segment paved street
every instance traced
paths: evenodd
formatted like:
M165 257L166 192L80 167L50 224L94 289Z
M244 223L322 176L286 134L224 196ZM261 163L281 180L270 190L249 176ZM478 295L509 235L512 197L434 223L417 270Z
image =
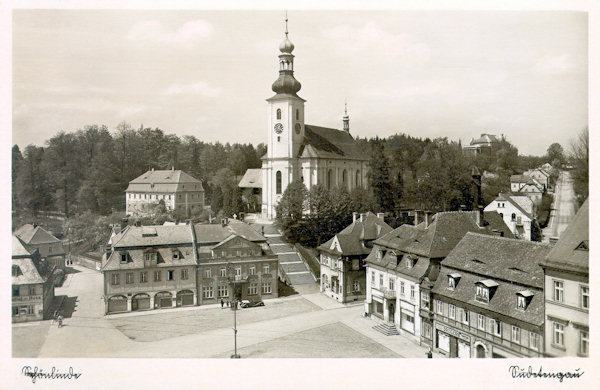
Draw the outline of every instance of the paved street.
M204 357L228 357L233 349L233 313L216 305L150 311L109 316L103 316L102 289L102 278L99 272L74 265L78 272L69 274L64 286L56 289L56 296L65 295L70 306L65 314L64 327L60 328L50 321L13 326L13 353L15 357L172 357L181 358ZM363 304L345 306L318 293L313 284L299 289L300 294L266 301L265 307L238 310L238 348L243 357L424 357L427 349L402 336L387 337L373 329L374 323L363 315Z
M560 237L560 235L567 227L575 215L575 194L573 188L573 182L569 171L561 171L557 181L552 208L548 225L543 231L544 241L548 241L550 237Z

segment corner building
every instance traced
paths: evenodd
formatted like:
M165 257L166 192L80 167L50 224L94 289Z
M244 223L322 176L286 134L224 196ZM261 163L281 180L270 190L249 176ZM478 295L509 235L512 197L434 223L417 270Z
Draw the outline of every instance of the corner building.
M350 134L349 119L347 111L343 118L343 130L322 127L305 124L304 99L298 96L301 85L294 77L294 46L288 38L286 30L286 37L279 47L279 78L271 85L275 95L268 99L269 109L267 153L262 159L262 213L264 217L271 219L275 218L275 208L288 185L294 181L301 181L310 189L313 185L322 184L329 188L344 187L350 191L357 187L366 187L367 174L369 155L365 150L361 150L358 144Z

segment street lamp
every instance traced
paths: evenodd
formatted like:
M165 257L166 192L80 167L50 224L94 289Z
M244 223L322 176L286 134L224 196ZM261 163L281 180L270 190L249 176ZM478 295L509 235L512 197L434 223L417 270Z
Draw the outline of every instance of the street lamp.
M234 333L234 354L229 357L233 359L238 359L242 357L237 353L237 322L236 315L238 303L235 285L235 275L233 265L229 262L226 268L229 284L231 287L231 292L233 296L232 305L232 309L234 313L234 325L233 329Z

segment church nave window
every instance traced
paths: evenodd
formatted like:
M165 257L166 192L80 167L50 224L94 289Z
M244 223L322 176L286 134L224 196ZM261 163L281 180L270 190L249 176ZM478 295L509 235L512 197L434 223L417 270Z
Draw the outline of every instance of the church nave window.
M282 192L282 182L281 171L277 171L276 174L276 194L281 194Z
M279 121L281 118L281 109L277 109L276 113L276 117Z

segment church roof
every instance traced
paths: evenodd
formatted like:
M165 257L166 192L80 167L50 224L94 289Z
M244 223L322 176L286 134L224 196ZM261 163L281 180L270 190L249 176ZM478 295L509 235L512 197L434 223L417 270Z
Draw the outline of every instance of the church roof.
M300 148L298 157L316 157L321 158L365 160L369 159L368 153L361 149L356 140L346 131L311 125L305 125L305 135L303 143Z
M262 188L262 169L258 168L259 169L248 169L240 181L237 187L244 188Z

